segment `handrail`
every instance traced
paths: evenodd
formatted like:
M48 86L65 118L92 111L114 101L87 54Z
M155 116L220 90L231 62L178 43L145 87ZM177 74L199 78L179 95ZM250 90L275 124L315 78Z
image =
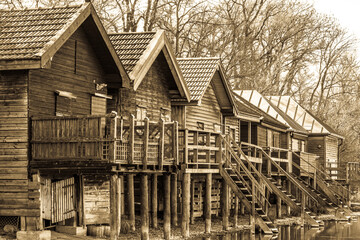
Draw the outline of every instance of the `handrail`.
M245 142L240 142L240 145L244 145L252 147L259 149L261 149L263 148L257 145Z
M270 206L270 202L267 199L265 195L262 190L261 186L254 177L249 170L239 158L227 140L221 135L220 136L223 141L227 146L227 150L228 148L230 152L236 161L243 169L246 174L251 180L252 184L255 184L262 197L265 199L266 203ZM231 162L231 161L225 154L226 160L230 162L229 166L233 169L241 176L241 175L237 169L235 168ZM260 200L255 193L255 196L259 203L262 205ZM247 182L248 181L244 181L244 182L248 187L250 190L250 187Z
M298 184L297 180L296 180L287 172L278 164L262 149L261 149L263 152L263 156L264 156L279 170L294 184L303 192L313 200L317 205L318 203L318 201L305 189L300 185Z
M349 190L347 189L343 186L330 177L328 174L312 164L298 154L293 150L290 151L296 156L300 158L300 159L316 169L316 171L318 171L323 174L327 176L333 183L334 181L334 184L339 186L343 188L347 191ZM317 177L322 179L323 181L323 178L318 173Z
M258 177L265 181L266 186L271 189L271 188L267 181L266 182L266 177L264 177L264 175L258 171L251 161L248 159L247 155L243 152L241 148L238 144L234 144L233 146L235 146L240 154L244 157L245 161L249 164L250 167L255 173ZM230 135L229 137L232 142L236 142L234 140Z
M289 152L289 149L286 149L277 147L267 146L269 147L264 147L265 149L276 150L284 152Z

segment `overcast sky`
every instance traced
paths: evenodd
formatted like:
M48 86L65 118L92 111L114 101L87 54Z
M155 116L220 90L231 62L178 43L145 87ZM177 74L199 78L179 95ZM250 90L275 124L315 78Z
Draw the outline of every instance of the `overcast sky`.
M348 29L349 33L354 34L360 40L360 0L305 0L313 4L317 11L323 13L327 14L332 15L339 20L339 22L344 28ZM357 50L358 58L360 62L360 42L358 39Z

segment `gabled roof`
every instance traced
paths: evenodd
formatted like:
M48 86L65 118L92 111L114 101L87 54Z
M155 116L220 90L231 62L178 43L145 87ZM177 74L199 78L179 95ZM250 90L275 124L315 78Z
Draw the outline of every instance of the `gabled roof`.
M115 48L118 55L125 67L136 91L137 89L155 60L162 50L168 63L174 79L182 97L184 97L190 102L190 93L187 87L181 71L171 46L167 39L164 31L159 31L155 32L129 33L123 33L109 34L110 39Z
M123 85L129 82L128 76L109 39L104 28L91 3L85 3L79 6L53 8L16 10L0 10L0 70L29 69L43 68L48 66L53 56L78 28L84 24L88 27L89 40L93 42L99 48L103 49L100 55L108 61L106 69L110 69L111 73L120 73L123 81ZM94 51L100 51L98 48ZM110 60L113 64L109 64Z
M321 120L299 104L292 98L289 96L269 96L268 99L278 108L291 119L296 122L309 132L313 134L331 134L341 138L343 136L339 136L334 129Z
M261 94L255 90L239 90L234 92L236 92L236 93L257 108L269 115L273 118L289 127L290 129L291 130L299 133L306 134L308 133L304 128L295 121L287 116L279 109L274 105L265 97Z
M238 94L238 91L234 91L234 95L236 100L237 100L238 108L241 115L241 111L243 111L254 114L255 113L261 120L261 124L267 127L274 128L279 129L277 130L285 131L289 128L288 125L281 122L276 119L275 118L256 106L251 103L247 100L242 97Z
M236 107L235 102L233 98L231 89L228 82L225 77L223 69L220 62L220 58L177 58L178 62L183 73L185 80L190 92L191 101L200 104L201 100L205 93L209 85L212 84L216 96L221 107L223 111L225 110L230 111L232 115L236 114ZM217 73L220 81L212 81Z

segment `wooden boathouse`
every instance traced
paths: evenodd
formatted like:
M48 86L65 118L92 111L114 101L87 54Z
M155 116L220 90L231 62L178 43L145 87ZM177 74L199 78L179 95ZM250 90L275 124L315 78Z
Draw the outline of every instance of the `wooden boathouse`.
M310 140L323 137L325 149L330 149L328 141L336 136L333 132L323 135L330 128L311 115L314 127L319 122L325 128L319 132L308 128L295 117L281 107L285 98L261 98L262 103L267 103L267 108L238 92L233 93L218 58L176 58L164 31L137 33L107 34L90 2L79 6L58 8L0 11L0 152L0 227L11 224L19 228L17 239L50 238L50 232L45 230L55 226L56 230L82 234L106 225L111 239L118 239L122 225L128 224L132 232L136 230L136 217L141 220L141 239L149 239L149 227L158 228L163 223L164 239L170 239L172 227L180 226L183 237L190 237L190 225L199 217L204 217L204 232L210 233L212 216L221 216L224 231L237 224L239 214L248 214L252 224L265 234L276 234L277 230L269 211L276 204L277 217L281 217L281 207L285 204L288 216L301 215L305 222L315 227L323 223L315 218L318 212L344 208L347 201L347 190L332 177L333 171L325 171L316 164L335 156L333 152L324 154L310 150ZM288 105L294 104L288 98Z

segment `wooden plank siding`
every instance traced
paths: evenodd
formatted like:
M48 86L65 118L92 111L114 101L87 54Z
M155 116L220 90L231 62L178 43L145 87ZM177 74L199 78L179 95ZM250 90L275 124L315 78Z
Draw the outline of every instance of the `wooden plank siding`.
M203 97L201 101L201 106L186 106L186 127L189 129L198 130L198 122L204 123L204 131L214 131L214 124L221 124L221 116L222 116L219 104L215 95L214 89L211 84L210 84L205 92Z
M148 118L153 121L160 121L162 108L166 110L171 114L171 99L169 90L175 90L176 86L172 76L171 71L162 52L161 51L136 91L132 89L120 89L120 99L117 103L121 105L117 108L123 116L127 117L132 113L136 118L136 108L139 106L146 109L146 113Z
M227 133L228 135L231 128L233 132L234 130L235 137L235 141L238 142L240 141L240 127L239 129L240 122L238 118L234 117L225 117L225 123L226 135Z
M31 184L28 179L28 113L27 109L28 97L28 71L2 71L0 74L0 216L38 216L40 212L33 208L39 207L38 203L29 208L29 184Z
M30 70L29 100L30 116L32 117L51 116L55 116L55 91L57 90L69 92L76 96L76 100L72 106L72 115L87 115L91 114L91 97L96 91L94 81L98 84L105 83L106 78L102 66L97 57L92 46L89 41L84 30L80 27L57 52L54 56L51 63L51 68L43 69ZM106 94L106 87L101 92Z

